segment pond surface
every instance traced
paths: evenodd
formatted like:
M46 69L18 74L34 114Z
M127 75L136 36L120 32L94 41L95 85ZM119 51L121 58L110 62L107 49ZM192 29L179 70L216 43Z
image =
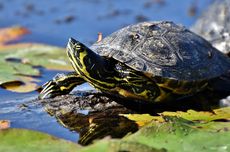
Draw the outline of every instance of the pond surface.
M7 1L0 1L0 27L5 27L19 25L27 27L31 32L31 34L21 39L17 42L36 42L65 47L67 41L69 37L73 37L89 45L96 41L98 32L102 32L103 36L107 36L116 30L129 24L150 20L169 20L190 27L196 20L204 9L210 4L212 0L204 0L200 1L196 0L117 0L42 0L37 1L35 0L9 0ZM1 89L0 90L0 119L6 119L11 121L12 127L33 129L48 133L59 137L74 141L78 141L78 134L70 131L59 124L56 119L48 115L40 105L25 104L30 107L23 107L24 103L27 103L36 98L38 94L37 92L23 93L15 93ZM50 71L44 70L39 84L42 84L53 77L58 71ZM85 84L78 89L90 89L89 85Z

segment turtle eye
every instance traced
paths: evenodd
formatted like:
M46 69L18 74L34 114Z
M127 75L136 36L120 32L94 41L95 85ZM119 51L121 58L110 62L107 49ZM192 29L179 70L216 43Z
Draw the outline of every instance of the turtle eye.
M75 50L80 51L81 51L82 48L81 45L77 44L74 45Z
M76 44L74 45L75 49L79 50L81 48L79 44Z

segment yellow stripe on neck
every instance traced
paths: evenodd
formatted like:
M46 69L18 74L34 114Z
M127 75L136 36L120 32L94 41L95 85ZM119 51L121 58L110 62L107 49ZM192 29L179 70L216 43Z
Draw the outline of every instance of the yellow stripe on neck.
M85 65L84 63L84 59L87 55L87 51L85 50L82 52L79 51L79 58L81 65L82 63L82 67L81 69L77 62L75 57L74 57L73 53L70 53L71 55L72 60L71 61L74 67L74 68L79 75L81 75L80 71L77 70L80 69L81 71L82 73L83 71L84 75L83 77L86 81L91 82L91 80L92 80L98 83L98 84L102 84L110 87L115 87L115 84L111 83L108 83L100 81L96 79L92 78L87 70ZM92 84L98 86L100 89L101 87L95 84ZM104 87L103 89L105 89Z

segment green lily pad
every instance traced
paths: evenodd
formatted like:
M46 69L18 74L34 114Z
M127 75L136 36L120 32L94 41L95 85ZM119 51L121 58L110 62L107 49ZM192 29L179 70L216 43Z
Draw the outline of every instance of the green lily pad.
M150 146L157 148L164 148L170 151L226 151L230 151L230 143L229 141L230 137L230 133L228 129L224 131L220 131L215 129L200 129L201 123L195 123L181 118L171 117L167 118L174 118L162 123L158 122L153 122L148 125L135 134L124 139L128 141L134 141ZM206 127L208 125L210 127L219 123L217 122L211 122L209 123L205 123ZM230 123L226 122L224 126L222 126L224 129L226 124L230 129ZM221 124L219 124L219 128L221 128Z
M103 139L92 145L85 147L80 150L80 152L165 152L167 151L163 148L161 149L157 149L152 146L150 146L136 142L130 141L119 140L111 139Z
M102 140L81 150L83 151L95 151L99 150L104 151L144 151L148 152L157 151L181 151L192 152L196 151L211 152L221 151L226 152L230 151L230 141L229 143L230 135L230 122L218 123L220 122L214 122L200 123L194 122L181 118L169 116L164 118L166 121L162 122L153 121L139 130L139 131L131 135L127 136L120 140ZM206 126L206 130L202 128ZM219 130L222 128L222 131Z
M35 44L18 44L16 45L9 45L1 47L0 48L0 67L1 71L0 76L0 86L3 86L5 84L9 84L9 82L22 82L22 84L27 84L32 81L28 81L28 76L40 76L41 74L39 70L39 69L33 67L38 66L42 66L48 69L61 70L72 70L71 64L69 64L67 56L64 48L61 48L47 45ZM31 90L36 90L34 86ZM5 85L4 88L8 88Z
M80 146L74 143L51 136L47 134L42 133L29 130L21 129L7 129L3 130L0 130L0 151L3 152L16 152L14 151L23 152L68 152L73 152L77 151L81 147Z
M88 147L84 147L84 148L77 144L61 139L42 133L34 131L22 129L6 129L0 131L0 151L9 152L16 152L14 151L22 152L20 151L27 152L51 152L49 151L56 152L77 152L81 151L90 152L103 152L105 151L116 152L123 149L126 150L128 149L134 151L138 150L139 151L148 150L159 152L163 152L160 150L155 150L154 148L140 144L132 142L125 142L121 144L119 140L110 140L105 139L98 143L92 146Z

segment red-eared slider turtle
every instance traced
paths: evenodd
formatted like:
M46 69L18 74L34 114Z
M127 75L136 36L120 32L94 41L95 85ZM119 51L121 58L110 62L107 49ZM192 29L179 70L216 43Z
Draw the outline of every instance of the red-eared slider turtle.
M171 100L180 97L193 94L201 91L209 86L209 80L216 78L230 70L230 59L216 49L208 42L199 36L193 33L184 27L175 24L172 22L165 21L161 22L145 22L123 28L112 34L101 41L94 44L89 48L78 41L70 37L67 47L67 54L75 71L68 74L59 74L52 80L46 83L40 95L42 99L68 93L77 85L87 82L99 90L107 94L120 98L142 101L159 102Z
M192 32L193 31L198 34L201 35L208 40L218 49L224 53L229 55L230 57L230 1L228 0L215 0L213 4L208 8L198 20L192 28Z

